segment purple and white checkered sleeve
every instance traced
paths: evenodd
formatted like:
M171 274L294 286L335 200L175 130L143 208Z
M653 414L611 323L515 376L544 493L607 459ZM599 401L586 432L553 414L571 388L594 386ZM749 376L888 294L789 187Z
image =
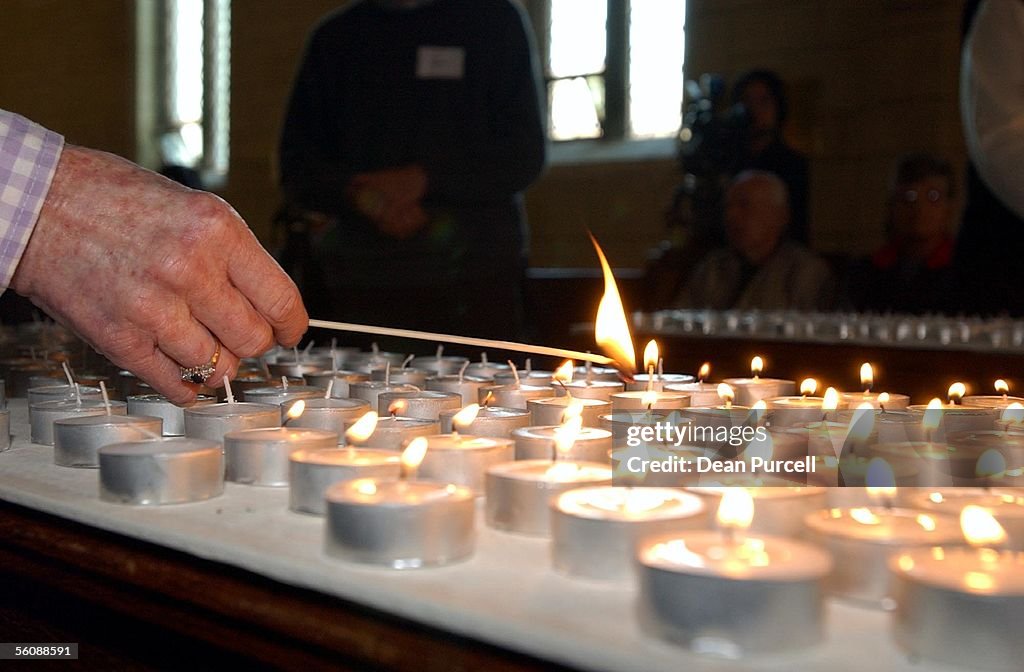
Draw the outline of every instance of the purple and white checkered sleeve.
M63 146L63 137L16 114L0 109L0 292L4 291L9 285L36 223L56 169Z

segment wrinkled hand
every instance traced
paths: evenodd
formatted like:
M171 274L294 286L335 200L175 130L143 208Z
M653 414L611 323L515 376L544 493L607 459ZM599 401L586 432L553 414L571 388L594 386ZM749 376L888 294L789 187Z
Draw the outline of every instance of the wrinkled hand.
M179 366L194 366L209 362L219 339L223 348L210 386L236 373L239 358L260 355L277 342L288 347L298 342L309 323L297 288L262 247L235 211L218 197L183 187L111 154L66 145L34 231L13 278L12 288L70 327L118 366L131 370L178 404L194 399L196 387L181 381Z
M411 237L428 222L428 218L420 203L427 190L427 175L421 167L414 165L363 173L353 178L349 186L350 196L356 209L376 223L382 233L400 239Z

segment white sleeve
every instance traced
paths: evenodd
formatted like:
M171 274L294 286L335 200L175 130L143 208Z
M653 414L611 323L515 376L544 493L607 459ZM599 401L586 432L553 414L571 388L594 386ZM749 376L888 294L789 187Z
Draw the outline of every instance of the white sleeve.
M968 151L983 180L1003 202L1019 216L1024 217L1024 3L1020 0L988 0L979 9L965 43L962 55L960 83L960 104Z

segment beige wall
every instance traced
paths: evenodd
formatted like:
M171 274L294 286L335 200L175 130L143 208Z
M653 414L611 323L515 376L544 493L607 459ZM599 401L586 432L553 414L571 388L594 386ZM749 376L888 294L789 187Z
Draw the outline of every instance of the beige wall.
M689 0L687 72L692 76L712 70L730 76L751 66L776 68L791 85L794 116L789 135L812 159L812 215L815 246L825 251L866 251L880 241L885 181L894 159L908 150L931 149L961 164L964 156L956 103L960 0ZM3 0L0 46L0 106L17 110L63 132L70 140L134 157L134 2L130 0ZM274 172L276 144L286 99L307 32L319 17L342 3L338 0L241 0L233 3L231 151L230 181L222 191L265 241L279 199ZM661 213L679 177L673 160L553 166L527 196L533 232L532 263L545 266L594 265L583 230L589 226L605 244L615 266L638 266L662 233Z

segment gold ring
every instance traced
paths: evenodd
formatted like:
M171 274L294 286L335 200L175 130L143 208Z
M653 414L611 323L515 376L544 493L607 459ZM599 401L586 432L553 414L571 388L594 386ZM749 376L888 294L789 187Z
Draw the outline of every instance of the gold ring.
M197 384L205 384L209 378L213 375L221 352L221 344L217 342L215 351L209 362L204 364L192 367L181 367L181 380L185 382Z

